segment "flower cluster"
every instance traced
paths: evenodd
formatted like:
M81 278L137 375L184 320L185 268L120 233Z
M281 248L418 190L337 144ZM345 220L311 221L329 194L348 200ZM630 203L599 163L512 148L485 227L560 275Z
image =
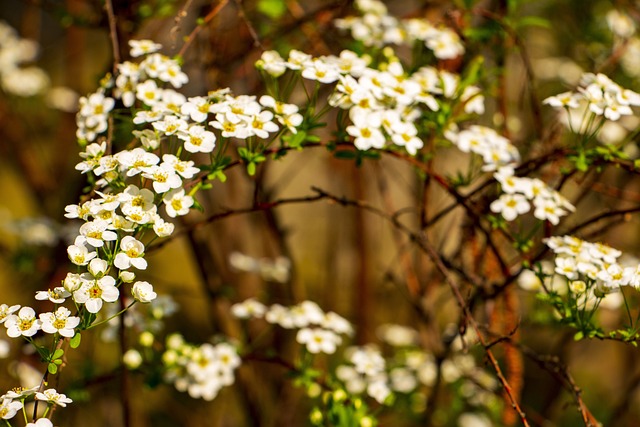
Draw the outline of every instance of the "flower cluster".
M556 226L561 218L576 209L566 198L539 179L526 177L518 177L514 175L514 169L510 167L503 167L493 174L501 186L503 193L499 198L491 203L490 208L492 212L501 214L505 220L512 221L520 215L530 211L532 202L534 209L534 217L542 221L547 221Z
M577 293L584 292L589 285L595 283L602 293L610 292L623 286L640 287L640 266L621 266L617 259L622 255L622 252L602 243L593 243L585 241L573 236L555 236L545 240L546 245L555 253L555 273L565 277L570 283L570 289Z
M25 389L25 388L18 387L7 392L0 397L0 418L6 420L13 418L18 412L24 408L25 403L35 400L46 402L47 408L43 417L33 423L26 424L27 426L46 427L52 427L53 425L49 419L44 417L49 413L51 408L55 405L65 408L67 404L72 403L72 399L68 398L65 394L58 393L55 389L51 388L39 392L37 387ZM7 425L10 425L7 420Z
M613 121L617 121L623 116L633 115L632 106L640 106L640 94L620 86L603 74L584 73L580 80L580 85L576 91L566 92L547 98L542 102L556 108L564 108L569 112L586 108L589 112L597 116ZM578 132L589 132L593 129L579 129Z
M34 66L25 66L24 64L34 61L38 53L38 46L36 42L19 37L14 29L5 22L0 21L0 82L3 90L14 95L24 97L29 97L42 93L49 85L49 77L41 68Z
M483 126L473 125L467 129L460 131L453 127L448 130L445 134L446 138L457 146L457 148L466 153L473 153L481 156L484 164L483 170L488 171L494 171L502 167L514 164L520 162L520 155L516 147L506 138L498 134L495 130Z
M477 367L473 356L462 352L461 338L458 336L452 345L453 354L438 365L434 356L423 350L414 342L417 332L410 328L398 325L384 325L378 330L385 343L391 345L392 351L390 357L385 357L380 349L372 345L361 347L349 347L345 352L345 358L348 363L339 365L336 369L336 376L342 382L349 393L357 395L365 393L380 403L384 402L391 393L411 394L418 391L421 387L432 388L436 383L439 375L446 384L460 386L460 392L469 404L475 407L488 407L495 401L494 392L498 387L496 380L481 368ZM474 340L472 336L464 336L465 346L473 344Z
M215 345L208 343L197 346L186 343L181 335L174 334L167 337L166 345L167 349L163 354L162 358L166 371L165 377L168 382L173 383L177 390L188 393L192 398L201 398L208 401L214 399L222 387L232 385L235 379L234 370L240 365L241 361L235 348L227 343L219 343Z
M348 110L351 123L345 130L353 138L356 149L363 150L384 148L388 142L405 149L414 156L424 144L419 135L419 128L416 122L421 116L422 110L439 111L442 102L459 101L466 113L484 113L484 99L478 87L470 85L462 86L458 75L445 71L441 71L429 66L422 67L413 73L408 73L398 59L393 57L379 69L369 67L367 59L347 50L341 52L339 56L331 55L316 58L292 49L286 61L274 51L266 52L257 65L277 77L287 69L301 72L303 78L325 84L335 84L335 90L328 101L331 106Z
M305 301L291 307L286 307L279 304L275 304L268 307L252 298L243 302L233 305L231 309L233 315L241 319L254 318L263 318L268 323L278 325L286 329L298 329L296 339L299 343L304 345L307 351L314 354L320 353L333 354L342 342L342 335L350 335L354 332L351 324L341 316L333 312L324 312L314 301Z
M281 256L274 259L263 258L257 259L239 252L232 252L229 257L229 264L237 271L244 272L258 273L264 280L285 283L288 281L290 276L291 262L288 258Z
M464 54L464 47L457 33L450 28L434 26L422 19L412 19L400 20L388 14L388 10L382 2L375 0L357 0L356 5L357 9L363 14L359 17L349 17L335 21L335 25L340 29L349 30L353 38L360 41L366 46L373 46L380 47L387 44L409 44L419 41L432 51L435 57L441 59L452 59Z

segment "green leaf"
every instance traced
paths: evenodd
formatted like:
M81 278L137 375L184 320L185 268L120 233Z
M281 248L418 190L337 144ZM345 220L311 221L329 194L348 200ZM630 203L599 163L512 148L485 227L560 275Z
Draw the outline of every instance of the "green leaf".
M57 365L53 363L49 363L47 367L48 372L53 375L54 375L57 373L58 369Z
M63 356L64 352L64 350L60 349L56 349L53 354L51 360L54 360L59 359Z
M257 7L258 11L272 19L276 19L280 18L285 14L287 9L284 0L258 0Z
M305 131L301 130L294 134L288 135L282 138L286 142L288 146L295 148L300 148L305 140L307 139L307 134Z
M544 18L537 16L526 16L521 18L517 21L516 26L518 28L530 27L532 26L545 28L550 30L551 26L550 21Z
M349 159L347 160L355 159L357 156L356 152L355 152L351 150L338 150L340 151L335 151L334 156L335 158L342 159Z
M250 176L254 176L256 172L256 163L252 162L249 162L247 165L247 172Z
M243 159L247 159L249 158L251 154L247 148L245 147L238 147L238 151L237 149L239 156Z
M81 334L79 333L77 333L71 338L70 343L70 347L74 349L79 347L81 340Z
M582 331L578 331L574 336L574 340L577 341L578 341L584 338L584 335Z

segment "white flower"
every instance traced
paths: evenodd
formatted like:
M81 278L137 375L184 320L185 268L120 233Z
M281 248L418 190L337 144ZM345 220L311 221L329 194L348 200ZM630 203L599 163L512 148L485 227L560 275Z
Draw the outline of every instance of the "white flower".
M72 403L72 399L66 397L66 395L58 393L55 389L51 388L53 389L48 389L42 392L36 393L35 397L37 400L46 401L50 403L56 404L62 407L66 407L67 403Z
M119 295L119 291L115 286L115 279L110 276L105 276L96 280L87 279L82 281L83 283L81 287L73 293L74 300L78 303L85 304L87 310L91 313L95 313L99 312L103 305L103 301L108 302L113 302L117 300Z
M398 121L394 121L391 126L392 133L391 136L393 142L397 145L404 146L409 154L413 155L417 154L417 150L423 147L423 141L417 137L417 129L413 123Z
M243 319L247 319L252 317L259 318L263 317L267 309L265 305L254 299L251 298L239 303L232 305L231 310L232 313L235 317Z
M152 153L145 151L143 148L137 147L132 150L126 150L119 152L116 156L120 164L126 169L127 169L126 176L131 177L141 172L146 168L156 165L160 161L159 157Z
M32 423L28 423L25 427L53 427L53 424L50 419L46 418L41 418Z
M154 80L147 80L136 86L136 98L141 101L145 104L149 106L154 106L158 104L161 100L162 96L162 90L159 88Z
M178 63L171 59L167 59L167 63L163 70L159 74L158 78L163 81L168 82L175 88L180 88L184 84L188 82L188 77L181 69Z
M571 280L576 280L578 277L578 272L575 258L569 257L557 257L555 260L556 267L555 268L555 272L566 277Z
M162 45L154 42L150 40L129 40L130 52L131 57L137 57L148 54L156 52L162 48Z
M263 52L260 60L255 64L265 70L268 74L274 77L279 77L285 72L287 68L287 64L278 52L272 50Z
M369 377L374 377L384 372L385 368L385 360L377 349L373 347L364 347L360 348L356 348L347 358L353 363L356 371Z
M286 329L290 329L294 328L294 324L293 317L290 310L286 307L279 304L275 304L270 306L265 314L265 320L269 323L273 324L277 324L282 327Z
M56 287L47 291L40 291L36 292L35 300L48 300L56 304L62 304L68 296L72 295L63 287Z
M200 152L207 153L212 152L215 146L216 137L212 132L205 130L204 126L194 125L183 131L178 133L178 137L184 141L184 149L189 152L194 153Z
M118 269L125 270L133 266L141 270L147 269L147 261L143 258L144 254L144 246L142 243L131 236L125 236L120 243L120 251L115 258L114 264Z
M318 328L303 328L298 331L296 339L300 344L305 344L307 350L311 353L321 353L332 354L335 352L336 348L341 342L341 338L333 332Z
M379 403L383 403L386 399L391 393L391 391L388 386L386 382L387 381L380 380L374 381L370 383L367 387L367 394L375 399Z
M162 158L163 162L162 165L166 165L172 167L182 178L189 179L193 178L196 174L200 172L200 168L194 167L194 161L182 161L177 157L173 155L169 154L165 154Z
M382 122L381 115L377 112L356 107L350 110L350 115L353 125L346 127L347 133L355 138L354 145L360 150L367 150L370 148L383 148L385 143L385 138L380 129Z
M303 64L302 77L311 80L316 80L322 83L331 83L337 81L340 76L339 70L336 65L327 63L321 59L317 58L310 62Z
M12 401L12 399L7 398L3 398L0 404L0 418L7 420L13 418L17 413L23 406L22 402L16 401Z
M145 169L142 175L143 177L151 179L153 182L153 188L155 192L160 194L182 186L182 180L173 167L163 164L159 166L153 166Z
M175 228L174 224L165 221L158 216L153 223L153 229L158 237L166 237L172 234Z
M394 390L400 392L405 393L409 393L417 387L418 383L417 379L414 373L410 370L406 368L400 367L391 370L390 374L391 385Z
M153 286L149 283L145 281L138 281L133 284L132 290L132 294L136 300L142 303L148 303L154 300L158 296L153 290Z
M525 196L518 194L508 194L506 193L501 195L499 199L492 202L490 206L491 211L495 213L500 213L506 221L513 221L517 216L525 213L530 210L530 205Z
M171 135L176 134L180 135L181 132L187 131L188 125L186 121L182 119L175 116L168 116L163 119L153 122L153 126L156 130L165 134L166 135Z
M278 131L278 127L275 123L271 121L274 116L272 112L268 111L262 111L258 114L256 114L249 118L249 128L250 132L254 134L260 138L268 138L270 132L274 132Z
M173 218L177 216L185 215L189 212L189 208L193 205L194 199L190 196L185 194L184 189L176 189L167 193L163 198L167 214L168 215Z
M556 225L559 223L559 218L567 213L553 200L541 197L536 197L533 201L535 208L534 215L537 219L544 220L548 220L551 224Z
M41 327L44 332L52 334L57 333L64 337L74 337L74 328L78 326L80 322L80 317L70 316L71 312L65 307L59 307L55 312L43 313L39 315L41 323Z
M547 104L553 107L559 108L561 107L575 109L579 107L578 97L575 93L571 92L565 92L557 95L546 98L543 102L543 104Z
M7 330L7 336L14 338L21 336L30 337L36 334L40 327L40 321L36 319L35 312L32 307L22 307L19 311L17 315L13 314L9 315L4 323Z
M109 223L103 220L98 219L93 221L87 222L81 226L79 230L80 234L86 238L87 243L96 248L104 246L104 241L113 241L117 239L117 235L115 232L107 230Z
M67 253L69 258L72 263L79 266L83 266L88 264L91 259L95 258L98 254L94 251L90 252L85 245L70 245L67 249Z
M4 323L7 319L9 315L10 315L19 309L20 309L20 305L17 305L9 306L6 304L1 304L0 307L0 324Z
M191 97L193 98L188 98L188 102L183 103L180 110L181 114L185 116L189 116L193 121L199 123L204 122L207 118L209 113L211 113L211 105L208 99L204 97Z
M630 16L626 14L615 9L611 9L606 15L606 20L609 27L612 32L617 36L624 38L629 38L635 33L636 29L634 21Z
M353 328L347 320L341 316L333 312L327 312L324 316L324 318L321 323L322 327L339 334L353 335Z

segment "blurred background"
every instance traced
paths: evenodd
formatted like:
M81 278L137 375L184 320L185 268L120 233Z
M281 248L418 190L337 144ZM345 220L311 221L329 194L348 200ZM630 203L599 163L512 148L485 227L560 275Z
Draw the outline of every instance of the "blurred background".
M159 295L172 297L160 307L163 326L134 323L128 336L132 347L138 346L137 336L148 325L161 343L165 335L180 331L189 342L202 343L219 334L240 338L241 325L228 314L230 305L253 296L265 303L290 305L308 299L349 319L356 326L354 344L383 343L379 327L392 322L417 329L421 348L443 359L458 328L459 312L451 293L427 258L381 216L323 201L283 206L251 214L233 215L197 228L192 226L214 213L251 207L254 203L313 195L312 186L378 207L389 215L404 208L400 221L413 229L421 226L421 215L431 216L455 200L427 182L407 161L387 155L357 166L353 160L337 159L322 146L291 152L278 161L263 163L253 178L239 168L229 170L227 183L214 182L212 190L198 197L206 213L192 213L178 225L185 233L147 256L151 267L138 276L152 283ZM74 121L78 97L96 90L101 79L112 70L114 59L102 0L21 0L0 3L0 19L30 44L7 46L0 40L0 68L17 49L27 57L22 67L37 67L42 71L2 85L0 106L0 303L28 305L39 311L51 310L47 302L34 302L35 291L56 287L70 269L65 249L80 225L64 218L64 206L79 201L87 182L73 167L79 160ZM507 133L525 159L562 143L561 137L550 137L558 124L556 113L539 105L542 98L575 88L583 71L602 71L624 87L640 91L640 37L616 35L606 21L607 12L616 7L635 19L640 16L636 2L585 1L473 2L475 9L503 15L508 3L518 4L516 16L536 16L548 24L521 26L515 38L495 36L495 23L481 13L464 15L459 9L464 1L387 1L390 14L399 17L423 17L463 32L474 26L488 35L470 40L464 58L437 66L457 71L479 53L498 72L486 74L486 113L477 121ZM212 403L196 400L162 383L161 374L152 371L132 373L123 385L120 348L106 327L104 332L83 335L82 347L70 354L69 366L52 384L75 401L56 416L56 425L123 426L121 396L127 389L131 426L308 426L309 399L283 376L286 370L257 362L244 364L234 386L224 389ZM351 1L231 1L199 32L184 56L184 69L190 80L181 92L190 97L229 86L235 94L262 94L266 91L254 64L264 49L276 49L284 55L293 48L318 56L355 46L331 24L334 19L356 13ZM635 426L640 418L638 350L617 342L573 341L573 331L553 325L551 312L529 292L513 284L512 313L519 331L518 340L538 355L552 355L569 368L587 406L604 425ZM162 52L172 57L181 49L185 38L218 2L165 0L130 1L114 0L120 56L128 59L128 39L151 39L164 45ZM426 390L423 403L407 402L408 412L381 411L382 426L427 425L449 426L520 425L505 415L499 390L490 391L500 399L481 411L488 416L474 421L458 417L469 409L455 397L460 388L440 386L443 390L432 402ZM584 425L572 398L539 363L521 356L520 380L523 407L533 425ZM635 206L640 200L635 179L610 168L594 179L574 179L563 190L574 199L589 190L580 200L577 218L560 227L560 231L580 222L580 214L594 214L612 206ZM485 243L475 237L459 207L427 232L439 250L468 267L480 259ZM39 383L45 367L25 344L7 338L1 329L0 390ZM593 236L631 255L639 253L636 217L593 230ZM432 167L448 177L465 168L469 160L454 149L442 148ZM504 301L487 300L475 307L478 318L499 327ZM623 138L639 127L634 117L605 132L606 144ZM270 336L282 357L293 355L293 335L279 332ZM619 310L602 311L605 326L621 322ZM477 366L492 372L481 351L472 351ZM557 179L558 165L552 165L538 175ZM316 131L323 141L333 138L331 125ZM498 88L504 88L504 106L495 101ZM258 335L262 325L250 324L248 335ZM625 149L635 159L636 140ZM528 84L527 68L535 75L534 86ZM503 362L509 353L497 347L496 352ZM429 318L416 314L416 303ZM484 267L475 272L480 276L491 268ZM505 252L515 254L504 240ZM336 365L328 357L325 368Z

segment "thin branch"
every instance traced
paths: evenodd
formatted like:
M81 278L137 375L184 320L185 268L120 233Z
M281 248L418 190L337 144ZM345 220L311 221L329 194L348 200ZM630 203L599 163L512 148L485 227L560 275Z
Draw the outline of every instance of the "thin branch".
M117 66L121 61L118 38L117 32L116 19L113 7L112 0L105 0L105 8L107 13L109 26L109 33L111 41L113 56L114 60L113 71L114 76L117 71Z
M486 341L480 331L479 327L457 285L447 267L437 252L428 241L424 234L418 234L411 232L408 228L393 217L365 202L356 201L345 198L332 195L316 187L312 187L313 190L344 206L355 206L366 210L376 214L389 221L400 230L408 234L411 240L415 241L418 245L430 258L444 277L452 292L466 320L473 328L478 336L479 340L485 349L487 356L514 409L525 427L530 427L525 414L520 407L515 397L512 389L504 376L495 356L487 346Z
M265 49L253 25L247 17L242 4L242 0L234 0L238 9L238 14L240 18L244 21L251 36L254 42L254 46L259 48L264 51Z
M182 57L186 52L189 47L196 37L205 26L215 18L224 7L228 4L229 0L221 0L202 20L192 31L185 39L184 43L177 55L177 56Z
M282 205L290 204L316 202L327 197L319 194L314 196L310 196L281 199L270 202L260 202L248 208L233 209L229 209L210 216L204 220L191 224L185 229L175 233L171 237L160 242L147 249L148 252L157 250L169 243L177 237L191 233L195 230L208 224L233 216L269 210Z

